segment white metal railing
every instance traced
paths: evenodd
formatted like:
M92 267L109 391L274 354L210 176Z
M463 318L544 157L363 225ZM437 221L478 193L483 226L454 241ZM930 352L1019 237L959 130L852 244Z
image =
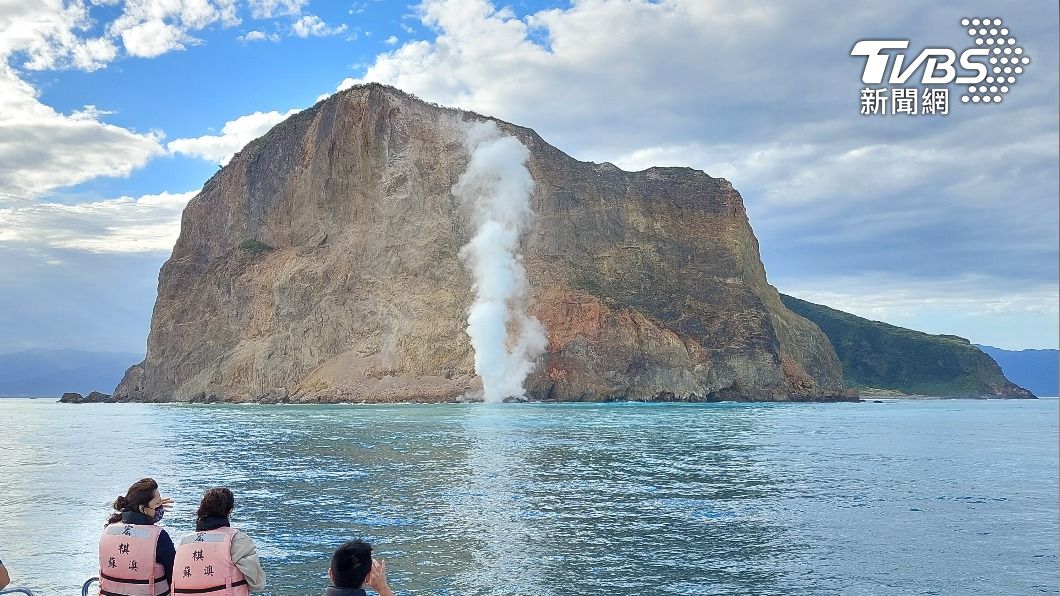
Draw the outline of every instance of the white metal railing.
M35 596L34 592L28 588L22 587L10 587L0 591L0 595L22 594L28 596ZM83 584L81 592L82 596L88 596L91 585L98 582L98 577L92 577Z

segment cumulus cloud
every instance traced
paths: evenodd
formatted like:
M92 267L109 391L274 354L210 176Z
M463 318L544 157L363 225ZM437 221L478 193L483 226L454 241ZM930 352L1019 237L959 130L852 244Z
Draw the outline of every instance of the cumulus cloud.
M190 37L179 27L156 20L138 24L121 31L120 35L124 46L129 55L139 57L152 58L174 50L184 50L186 43L198 43L195 39Z
M292 24L292 35L303 38L328 36L339 34L347 30L347 26L344 24L334 27L329 26L319 17L315 15L305 15Z
M235 0L126 0L121 14L107 26L107 33L114 38L120 38L126 51L130 56L150 58L172 51L184 50L187 44L200 43L191 33L216 23L229 27L239 24Z
M288 117L298 112L295 108L284 113L275 111L265 112L256 112L225 123L220 135L206 135L198 137L177 139L168 143L167 147L170 152L177 154L183 154L212 161L222 165L226 164L234 154L251 141L263 135L274 126Z
M958 311L974 315L984 315L1006 312L1026 312L1053 314L1060 312L1060 289L1056 285L1042 284L1020 288L1011 288L998 292L995 288L1004 281L977 274L967 274L945 279L927 279L890 272L878 272L854 276L837 276L828 278L829 284L810 286L797 280L787 280L780 290L810 301L818 302L868 318L893 317L921 307L931 307Z
M249 4L253 18L257 19L270 18L275 16L292 15L298 15L309 0L249 0Z
M179 235L181 213L187 202L196 192L186 192L128 197L73 204L66 204L45 202L0 209L0 247L25 247L70 249L99 253L169 252Z
M43 70L66 67L72 67L84 70L96 70L117 56L117 49L112 40L104 37L84 37L78 34L90 27L91 21L88 8L81 2L66 3L59 0L29 0L24 2L10 2L0 5L0 56L5 61L17 54L23 58L22 67L31 70Z
M120 15L104 26L102 35L85 35L97 29L88 4L81 0L30 0L0 4L0 200L32 199L54 189L76 184L101 176L126 176L155 156L164 154L161 132L137 132L103 122L105 111L94 108L64 114L40 102L37 90L23 80L16 69L37 70L76 68L89 71L101 68L119 56L119 42L127 54L140 57L154 57L196 41L187 33L216 23L229 27L238 23L235 0L128 0L122 5Z
M275 43L279 42L280 38L277 33L268 34L262 31L257 30L253 30L237 38L240 42L247 43L257 41L269 41Z
M427 0L417 8L420 21L438 35L431 41L414 40L378 57L362 77L347 79L342 86L369 81L385 82L440 103L466 108L551 130L549 138L566 148L576 144L579 151L596 148L584 139L609 130L601 140L607 152L640 147L653 129L661 125L669 142L701 138L696 133L704 130L702 99L730 96L729 107L744 106L761 92L745 93L764 83L765 73L707 57L748 52L748 61L768 52L754 47L779 30L785 11L783 6L754 6L712 1L636 2L578 2L568 9L550 9L521 18L486 1ZM719 92L718 81L729 77L738 85ZM615 130L615 122L622 122L622 130ZM580 134L588 127L594 135ZM679 136L668 134L685 129Z
M164 153L160 133L138 133L98 120L104 114L92 106L68 115L60 113L38 101L36 91L21 79L7 66L0 65L0 202L31 199L53 189L75 184L101 176L126 176L153 157Z
M931 279L895 272L871 272L855 275L826 276L812 280L794 278L777 280L776 284L780 291L808 301L822 304L872 320L877 320L931 333L956 334L974 342L1009 349L1042 348L1056 347L1056 330L1060 324L1060 289L1055 282L1026 283L1016 286L1009 284L1007 279L977 274L962 274L945 278Z

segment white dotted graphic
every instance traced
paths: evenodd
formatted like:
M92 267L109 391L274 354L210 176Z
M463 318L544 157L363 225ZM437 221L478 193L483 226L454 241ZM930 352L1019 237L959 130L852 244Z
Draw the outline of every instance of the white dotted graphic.
M1003 96L1009 92L1010 86L1017 82L1017 76L1023 73L1023 65L1030 64L1030 58L1024 55L1024 48L1018 46L1016 38L1010 35L1010 30L1002 25L1002 18L962 18L960 23L974 40L975 46L984 46L991 51L989 71L995 76L986 76L985 85L972 85L967 88L967 93L961 96L961 103L1001 103Z

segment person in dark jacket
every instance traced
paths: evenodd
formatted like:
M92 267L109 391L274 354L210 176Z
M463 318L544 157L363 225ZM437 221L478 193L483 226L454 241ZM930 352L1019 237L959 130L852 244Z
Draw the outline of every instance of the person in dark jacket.
M333 555L328 573L333 585L328 587L325 596L366 596L365 587L371 588L381 596L393 596L393 592L387 582L385 560L372 560L372 546L360 539L347 542L339 547Z
M114 512L107 521L107 525L118 523L138 525L154 525L161 520L166 510L172 506L172 499L162 497L156 481L150 478L144 478L131 485L125 495L117 497L113 505ZM166 582L171 585L175 552L175 547L171 538L165 530L161 529L157 538L156 551L156 562L163 568Z

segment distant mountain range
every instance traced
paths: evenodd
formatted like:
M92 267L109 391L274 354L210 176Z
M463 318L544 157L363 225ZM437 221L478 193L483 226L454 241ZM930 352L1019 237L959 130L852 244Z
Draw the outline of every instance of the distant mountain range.
M1060 351L1053 349L1031 349L1015 351L975 344L976 346L989 355L999 364L1007 377L1015 383L1032 391L1035 395L1054 397L1060 395Z
M86 394L92 391L111 393L129 365L143 360L143 355L129 352L96 352L62 349L34 349L0 355L0 396L60 396L63 392L74 391Z

